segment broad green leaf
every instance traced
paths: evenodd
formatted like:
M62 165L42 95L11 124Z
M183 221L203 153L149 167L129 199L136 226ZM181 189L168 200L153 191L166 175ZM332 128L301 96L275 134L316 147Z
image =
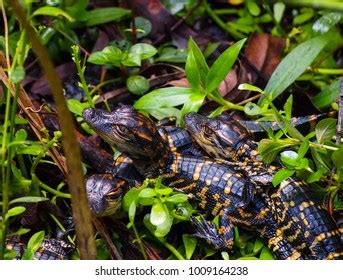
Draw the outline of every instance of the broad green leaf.
M123 200L122 207L127 213L129 210L130 206L132 202L137 202L139 198L140 197L138 197L141 190L137 188L133 187L135 188L132 188L124 195Z
M123 58L123 54L121 50L118 48L114 46L107 46L101 51L92 53L88 58L88 62L95 64L105 64L109 63L115 66L119 67Z
M314 161L316 165L317 169L319 169L321 168L325 170L325 172L329 172L331 168L331 166L329 162L326 159L322 153L321 154L319 149L317 149L311 148L311 154Z
M134 45L130 48L129 53L133 53L139 55L142 60L149 58L155 55L157 52L156 48L149 44L143 43L139 43Z
M285 140L282 140L274 141L270 139L263 139L259 142L258 146L258 150L264 162L268 164L272 162L280 151L287 147L291 146L292 145L289 141Z
M22 206L18 206L16 207L10 208L6 214L5 216L5 220L9 220L7 219L14 216L17 216L23 213L24 211L25 213L26 208Z
M64 11L59 8L50 6L44 6L37 9L32 13L31 17L38 16L38 15L49 16L53 16L55 17L62 16L69 20L70 22L74 21L74 17L73 19L68 13Z
M261 12L259 5L252 1L247 1L246 4L248 10L251 15L255 16L259 16Z
M182 118L181 117L181 112L180 110L173 107L168 107L170 108L164 108L148 109L149 112L151 116L152 116L158 120L165 119L163 118L175 117L178 119Z
M309 40L305 42L300 44L289 53L281 62L277 67L273 73L264 90L266 92L271 95L271 100L275 99L278 96L294 82L311 64L327 44L329 41L329 37L322 35ZM260 102L265 98L262 96L259 102Z
M16 131L15 136L15 141L19 141L18 142L26 140L27 136L27 134L26 130L22 129L18 129L20 130Z
M241 49L246 40L247 39L242 39L231 46L220 55L213 64L208 73L206 77L205 84L205 88L207 92L211 92L215 90L224 79L231 69L236 60Z
M141 58L139 54L135 53L126 53L121 61L122 64L126 66L133 67L137 67L141 66Z
M189 47L190 51L189 51L185 67L185 71L187 79L189 83L194 90L196 90L200 89L201 85L200 76L199 70L196 62L192 48Z
M343 165L343 148L339 148L339 149L333 152L332 156L332 160L334 164L338 169L342 167Z
M256 254L261 251L264 246L264 243L258 238L257 238L254 244L253 251L254 254Z
M49 200L48 199L43 197L27 196L23 197L22 197L11 200L9 204L20 203L35 203L45 201Z
M188 49L189 47L188 52L193 52L194 57L196 61L197 67L199 71L200 79L204 86L205 82L205 81L209 71L209 67L208 66L205 58L203 54L193 39L194 38L190 38L189 40Z
M342 16L342 14L337 12L329 12L331 13L326 13L314 23L312 28L315 32L322 33L322 34L327 32L341 20Z
M292 115L293 95L290 95L285 104L284 105L285 117L288 122L291 119Z
M45 233L44 231L40 231L31 236L31 237L28 243L27 248L22 257L23 260L29 260L33 259L34 254L40 247L44 238Z
M183 234L182 237L183 243L185 248L186 258L188 260L190 260L196 248L197 243L197 239L196 238L192 236L187 234Z
M173 223L173 220L169 215L167 207L166 210L167 214L168 214L166 219L162 224L158 225L154 234L155 234L155 236L160 238L166 236L170 231L171 227Z
M327 118L322 120L317 124L317 125L315 129L316 135L316 136L318 143L322 143L326 141L331 140L334 135L335 135L336 131L336 119L331 118Z
M86 18L86 26L93 26L113 21L120 21L127 18L131 15L131 11L126 9L115 7L107 7L105 8L100 8L87 11Z
M126 82L127 87L130 92L137 95L141 95L148 91L150 86L149 83L149 82L145 77L137 75L133 75L129 77Z
M275 259L271 251L266 247L264 247L261 252L259 259L262 260L273 260Z
M70 111L79 116L83 116L82 115L83 110L89 107L89 103L83 102L85 103L78 101L80 100L74 99L68 99L67 102L68 107Z
M205 92L201 91L199 92L195 92L190 95L189 100L187 100L182 108L181 113L181 118L183 122L183 116L190 112L197 112L203 103L204 100L206 96Z
M13 83L18 83L24 79L25 75L25 71L24 67L20 66L15 67L13 70L12 69L9 73L9 74L12 79Z
M281 2L278 2L274 4L273 7L274 18L277 23L280 23L282 18L284 14L285 8L286 8L285 4Z
M309 148L309 141L306 137L303 142L301 144L298 150L298 158L303 158L306 154Z
M15 153L18 154L38 155L43 151L43 147L41 143L33 143L27 146L23 146L18 148Z
M295 170L284 169L280 169L282 170L277 171L273 177L272 182L272 183L274 187L278 186L281 182L293 175L295 172Z
M167 219L169 214L165 206L160 202L158 202L152 206L150 218L150 222L154 225L157 226L161 225L166 222Z
M289 150L285 151L283 151L280 155L280 157L283 163L290 166L296 166L298 161L298 155L295 151Z
M163 88L155 90L145 95L135 102L134 106L136 109L149 111L151 109L155 109L167 107L171 107L178 106L183 104L189 100L190 96L193 92L193 90L189 88L175 87L168 88Z
M325 109L331 106L331 104L335 102L337 100L340 90L340 79L337 79L332 83L328 86L322 89L322 91L315 96L312 100L313 105L317 107L319 109Z
M318 182L322 176L325 170L322 168L318 169L318 170L307 177L306 182L309 183Z
M147 19L143 17L137 16L139 17L135 17L135 26L138 32L137 33L137 37L138 39L146 36L150 33L152 29L152 25L150 21Z
M154 189L148 188L146 188L142 190L139 193L139 197L142 198L150 198L156 196L156 191Z
M175 204L181 203L187 201L188 199L187 195L180 193L181 194L176 194L169 197L167 199L168 202L171 202Z

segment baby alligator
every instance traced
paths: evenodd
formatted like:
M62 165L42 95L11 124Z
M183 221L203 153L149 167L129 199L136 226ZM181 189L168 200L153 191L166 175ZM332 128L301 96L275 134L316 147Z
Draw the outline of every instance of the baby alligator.
M340 259L343 255L343 245L340 238L341 233L335 222L329 214L320 204L315 198L309 186L294 176L283 181L278 188L273 189L270 198L270 205L274 216L280 227L285 233L289 242L298 250L306 255L309 259ZM238 162L242 163L239 168L245 171L249 176L252 181L259 185L271 185L272 178L281 165L274 166L263 163L257 151L257 143L251 137L248 131L236 121L230 121L221 117L210 119L196 113L190 113L184 118L187 128L198 144L213 157L223 159L232 162Z
M199 201L199 206L214 215L219 215L219 230L216 229L213 223L202 222L195 222L198 236L204 238L218 249L231 250L233 245L233 226L237 225L252 230L257 231L279 259L302 259L300 253L291 246L284 236L283 232L278 226L265 202L265 198L250 181L245 179L242 174L234 171L222 161L218 161L205 157L185 155L178 153L164 140L169 138L161 135L153 122L148 118L137 112L130 106L120 106L110 113L95 109L86 109L83 113L84 119L99 135L111 145L115 145L117 149L132 160L136 168L143 177L154 178L161 176L164 184L171 186L176 190L182 192Z

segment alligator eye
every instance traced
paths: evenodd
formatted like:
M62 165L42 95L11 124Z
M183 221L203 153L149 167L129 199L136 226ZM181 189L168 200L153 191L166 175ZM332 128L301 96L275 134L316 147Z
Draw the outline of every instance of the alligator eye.
M207 135L208 136L212 134L212 131L208 126L204 125L203 128L203 130L206 136Z
M130 134L130 130L124 126L118 126L118 130L122 135L126 135Z

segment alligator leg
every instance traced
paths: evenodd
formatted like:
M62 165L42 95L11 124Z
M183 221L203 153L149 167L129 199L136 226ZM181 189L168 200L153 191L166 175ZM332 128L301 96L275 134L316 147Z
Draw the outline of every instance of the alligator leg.
M223 213L219 215L219 230L216 226L212 221L208 221L200 214L201 223L194 217L192 217L192 222L195 227L196 231L195 236L204 239L218 250L225 251L232 251L233 246L234 230L233 232L234 225L230 221L228 214L223 211Z

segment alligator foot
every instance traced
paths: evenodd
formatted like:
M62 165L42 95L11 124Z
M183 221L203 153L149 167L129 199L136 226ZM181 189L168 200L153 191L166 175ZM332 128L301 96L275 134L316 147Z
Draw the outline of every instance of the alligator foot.
M194 225L196 232L194 236L205 240L211 245L217 249L223 251L232 251L233 243L233 232L231 227L223 228L222 227L218 230L216 226L212 221L208 221L200 214L200 221L194 217L191 217L193 225Z

